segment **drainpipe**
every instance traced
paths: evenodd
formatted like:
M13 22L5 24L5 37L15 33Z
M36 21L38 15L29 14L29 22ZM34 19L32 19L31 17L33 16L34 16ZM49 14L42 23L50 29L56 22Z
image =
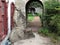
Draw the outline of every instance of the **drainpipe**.
M6 43L9 37L11 30L11 10L10 12L11 8L10 6L11 2L9 2L8 5L8 31L7 35L3 41L2 40L1 45L6 45Z

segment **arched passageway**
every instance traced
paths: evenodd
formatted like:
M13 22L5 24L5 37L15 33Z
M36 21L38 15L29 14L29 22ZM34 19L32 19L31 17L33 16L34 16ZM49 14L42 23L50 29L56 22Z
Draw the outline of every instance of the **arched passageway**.
M39 0L31 0L27 2L26 7L26 17L27 23L27 27L32 27L40 29L38 28L42 27L42 20L41 22L44 11L43 3Z

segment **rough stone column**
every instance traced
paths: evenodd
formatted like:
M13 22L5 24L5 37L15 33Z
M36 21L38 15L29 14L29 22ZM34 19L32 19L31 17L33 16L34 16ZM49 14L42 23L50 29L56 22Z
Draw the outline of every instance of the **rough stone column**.
M25 8L26 4L28 1L29 0L17 0L19 1L15 0L15 5L18 10L21 10L22 13L25 17L26 19L26 12ZM17 19L19 15L18 11L15 10L14 21L15 19L16 25L18 21L17 20ZM26 23L27 22L23 23L23 20L22 22L26 27ZM20 19L21 21L21 18ZM25 21L26 21L26 20L25 19Z
M22 0L16 0L15 3L16 8L20 11L17 11L15 8L15 11L14 18L13 18L15 22L15 26L12 30L10 37L10 41L14 43L15 42L19 40L24 38L24 31L22 30L25 30L26 25L26 21L25 17L26 17L25 13L25 9L26 1Z

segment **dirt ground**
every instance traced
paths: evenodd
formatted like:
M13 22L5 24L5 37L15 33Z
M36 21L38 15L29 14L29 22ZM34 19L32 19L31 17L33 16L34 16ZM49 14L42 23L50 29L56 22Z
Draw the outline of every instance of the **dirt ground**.
M52 45L51 41L50 43L51 40L49 38L40 36L38 33L34 33L35 37L28 39L18 41L13 44L14 45Z

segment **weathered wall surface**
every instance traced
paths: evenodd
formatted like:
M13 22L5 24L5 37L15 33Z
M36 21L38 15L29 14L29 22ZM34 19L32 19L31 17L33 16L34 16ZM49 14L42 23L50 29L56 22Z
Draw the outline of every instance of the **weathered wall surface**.
M19 1L15 0L15 5L17 8L22 10L22 11L25 16L26 11L25 13L26 10L25 9L26 5L29 0L20 0L22 1L18 0ZM40 0L41 1L43 2L44 1Z
M21 11L26 18L26 4L27 4L29 0L15 0L15 5L18 10L22 10ZM16 21L17 24L18 13L19 12L15 10L14 20ZM45 1L41 0L39 0L43 2Z
M23 30L25 30L26 25L26 21L25 16L26 18L26 12L25 8L27 3L29 0L15 0L15 5L18 10L21 10L19 11L15 10L14 18L15 24L16 25L13 29L11 33L10 38L11 42L14 42L21 39L21 38L18 37L22 37L23 39L24 35L25 35ZM17 34L17 32L18 32L18 33ZM17 38L18 38L18 39L17 40Z

